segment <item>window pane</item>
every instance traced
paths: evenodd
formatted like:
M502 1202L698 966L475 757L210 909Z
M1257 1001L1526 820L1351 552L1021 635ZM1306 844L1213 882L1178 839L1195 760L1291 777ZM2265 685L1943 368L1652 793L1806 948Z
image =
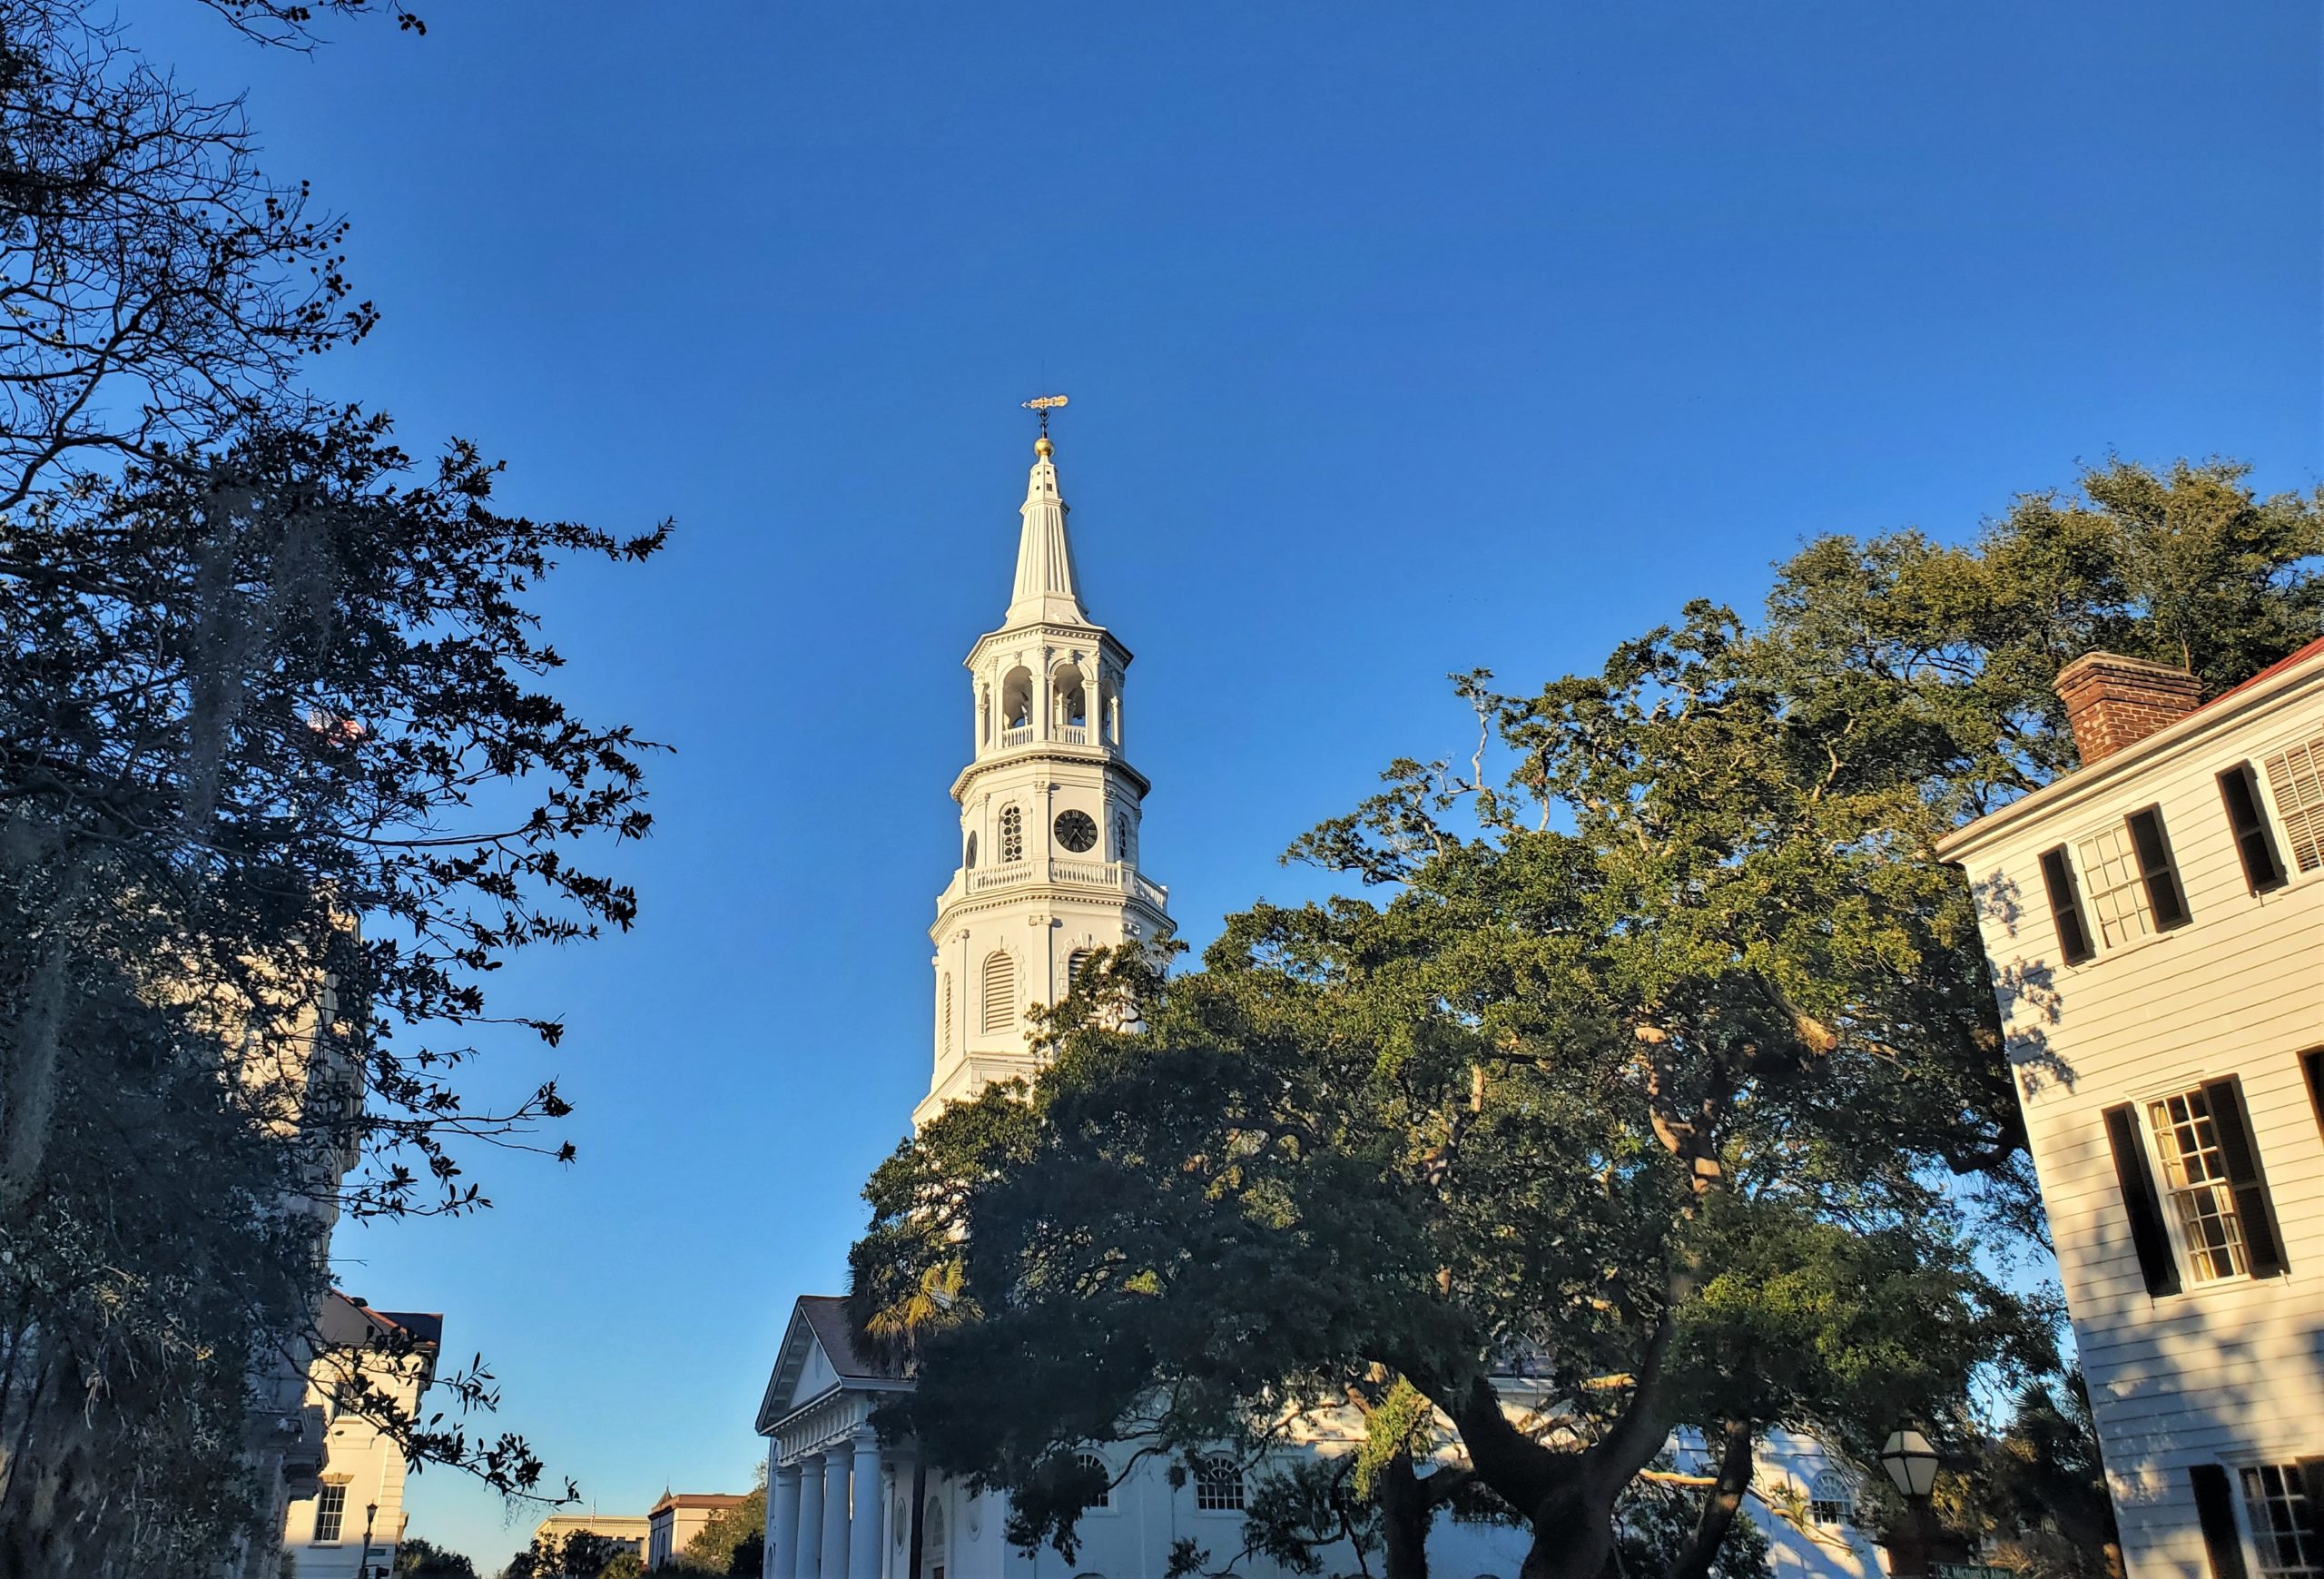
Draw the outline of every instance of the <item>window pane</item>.
M2149 909L2146 888L2127 824L2109 828L2078 844L2077 854L2090 908L2096 919L2102 944L2111 949L2152 935L2155 930Z
M2324 1579L2324 1552L2316 1537L2302 1475L2297 1466L2270 1466L2242 1468L2240 1478L2246 1515L2262 1579Z
M2156 1154L2192 1268L2197 1282L2243 1274L2249 1268L2240 1221L2206 1093L2200 1089L2151 1103L2149 1111Z
M318 1493L316 1527L314 1540L319 1543L338 1542L340 1538L346 1495L344 1485L331 1484L323 1485Z

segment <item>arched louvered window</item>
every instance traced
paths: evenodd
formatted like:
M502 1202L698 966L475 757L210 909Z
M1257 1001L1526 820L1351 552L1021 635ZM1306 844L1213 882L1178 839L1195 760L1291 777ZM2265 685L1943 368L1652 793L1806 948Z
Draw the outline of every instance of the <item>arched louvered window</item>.
M949 971L941 974L940 984L940 1048L947 1052L952 1050L954 1041L953 1034L954 1018L952 988Z
M1077 983L1090 960L1093 951L1087 948L1079 948L1071 952L1067 962L1067 981L1068 991Z
M1114 858L1117 862L1128 863L1132 861L1130 820L1126 813L1117 813L1114 822Z
M1003 808L1000 818L1000 860L1005 864L1021 861L1024 857L1023 817L1020 808L1012 804Z
M982 990L981 1029L986 1034L1006 1032L1016 1025L1019 1014L1016 1000L1016 974L1013 958L1004 951L997 950L987 956L982 967Z

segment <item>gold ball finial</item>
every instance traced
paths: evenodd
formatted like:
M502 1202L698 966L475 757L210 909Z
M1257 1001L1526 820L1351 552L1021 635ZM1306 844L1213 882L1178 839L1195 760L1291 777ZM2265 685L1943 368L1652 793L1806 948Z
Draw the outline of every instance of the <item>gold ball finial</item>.
M1053 445L1047 434L1043 433L1037 439L1034 448L1037 456L1045 460L1053 455Z

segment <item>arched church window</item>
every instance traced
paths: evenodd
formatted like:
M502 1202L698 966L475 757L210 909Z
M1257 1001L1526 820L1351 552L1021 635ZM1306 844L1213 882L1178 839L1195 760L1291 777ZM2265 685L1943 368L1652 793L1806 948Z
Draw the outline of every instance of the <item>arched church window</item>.
M1069 664L1059 666L1051 676L1051 688L1059 725L1070 727L1085 727L1088 722L1087 700L1082 675L1078 667Z
M1232 1459L1223 1456L1210 1456L1196 1461L1194 1475L1196 1511L1242 1511L1245 1507L1245 1485L1241 1466Z
M986 957L982 970L983 998L980 1024L982 1031L989 1034L1007 1032L1017 1023L1016 975L1013 959L1006 951L996 950Z
M939 1553L942 1551L945 1535L944 1517L940 1501L936 1495L931 1495L927 1503L923 1521L923 1544L930 1552Z
M977 864L978 842L975 831L971 830L967 834L965 848L965 867L973 870Z
M953 996L949 971L941 974L940 985L940 1046L948 1053L953 1046Z
M1003 680L1001 709L1002 728L1011 730L1026 727L1031 723L1032 676L1028 669L1019 666L1011 670Z
M1114 843L1113 860L1128 864L1133 860L1131 843L1131 824L1127 812L1116 814L1114 821Z
M1093 952L1087 948L1078 948L1071 952L1067 962L1067 978L1068 989L1078 982L1081 975L1088 966Z
M1111 1471L1101 1458L1092 1453L1083 1453L1076 1456L1076 1466L1082 1470L1101 1477L1107 1483L1096 1500L1088 1505L1088 1508L1110 1511L1115 1505L1114 1501Z
M1020 808L1012 804L1003 808L1000 819L1000 860L1005 864L1017 863L1024 859L1023 815Z
M1853 1486L1844 1476L1827 1469L1815 1475L1810 1485L1810 1512L1812 1520L1819 1525L1835 1526L1849 1523L1854 1516L1855 1502Z

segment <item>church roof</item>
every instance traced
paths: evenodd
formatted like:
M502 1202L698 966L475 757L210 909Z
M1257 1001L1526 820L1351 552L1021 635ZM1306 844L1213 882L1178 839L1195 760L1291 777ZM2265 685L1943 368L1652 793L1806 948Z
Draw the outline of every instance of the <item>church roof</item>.
M845 1298L833 1296L803 1296L796 1302L797 1314L807 1321L824 1355L842 1379L865 1380L897 1380L902 1375L898 1368L862 1356L854 1344L852 1331L845 1313Z
M799 1394L812 1362L819 1354L835 1380L813 1391L818 1397L838 1390L882 1391L909 1390L910 1383L900 1367L862 1355L854 1344L842 1296L801 1296L796 1299L757 1417L757 1428L763 1434L783 1416L812 1400Z
M1078 601L1077 575L1067 525L1067 508L1060 496L1050 441L1045 435L1036 443L1036 460L1029 473L1027 497L1020 509L1022 523L1012 596L1003 628L1044 623L1088 626L1090 622Z

